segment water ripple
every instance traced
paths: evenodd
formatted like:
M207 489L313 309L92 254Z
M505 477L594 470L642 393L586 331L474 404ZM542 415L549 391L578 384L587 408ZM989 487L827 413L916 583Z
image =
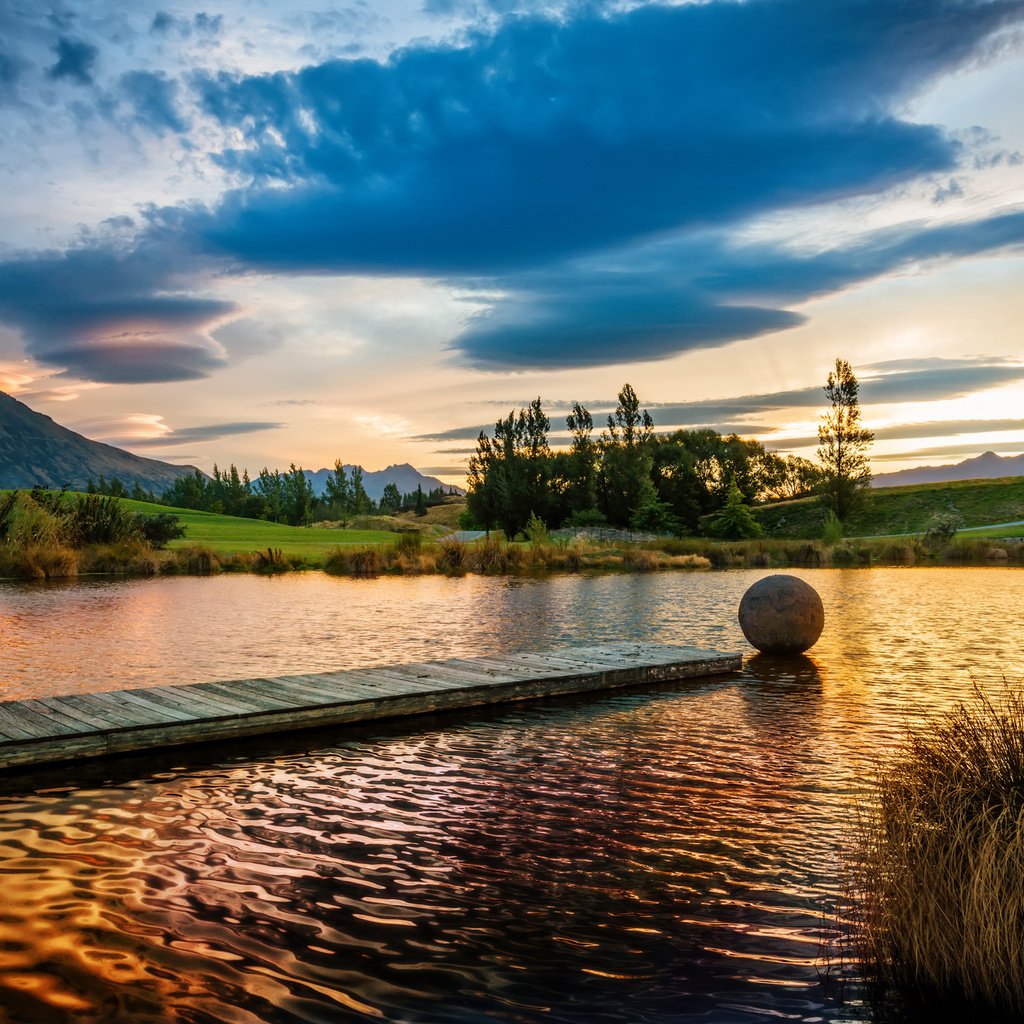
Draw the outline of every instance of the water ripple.
M751 658L742 676L511 708L442 721L404 735L399 727L360 736L340 731L276 747L269 741L153 761L137 778L105 778L104 768L76 769L77 784L9 785L0 800L0 1008L12 1024L329 1022L639 1024L865 1020L854 986L843 1000L819 979L825 945L840 925L835 908L842 889L838 863L850 801L909 720L961 697L973 676L984 683L1021 675L1010 572L951 570L952 574L820 573L813 576L830 609L830 626L811 658ZM751 580L750 574L529 582L501 591L502 581L475 582L465 591L473 603L491 586L508 601L524 631L513 639L468 633L454 648L530 646L568 627L554 608L584 609L591 635L705 642L713 626L734 641L718 610ZM945 596L953 589L982 612L968 646ZM444 609L460 621L468 609Z

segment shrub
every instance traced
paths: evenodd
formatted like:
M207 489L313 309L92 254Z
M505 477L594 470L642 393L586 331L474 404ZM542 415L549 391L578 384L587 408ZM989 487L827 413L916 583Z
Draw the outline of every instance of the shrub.
M946 512L938 513L932 516L927 525L923 539L926 546L936 548L951 541L963 524L963 517L957 509L953 508Z
M1020 927L1024 910L1024 694L1008 690L998 706L976 689L973 699L912 732L904 749L887 765L877 783L877 800L859 824L852 866L863 958L881 982L901 992L921 992L927 1002L960 997L983 1008L1024 1015L1024 936Z
M829 510L825 517L821 532L821 538L823 542L829 545L836 545L843 539L843 526L842 522L837 515L834 510Z
M138 514L136 519L139 532L143 539L158 549L162 549L169 541L183 537L185 533L185 529L181 524L178 517L169 513L161 513L153 515Z
M763 536L763 529L754 516L737 485L732 482L724 505L718 512L701 518L702 525L711 536L727 539L745 539Z
M525 537L532 545L537 546L546 545L550 543L550 537L547 525L534 513L532 512L525 528Z

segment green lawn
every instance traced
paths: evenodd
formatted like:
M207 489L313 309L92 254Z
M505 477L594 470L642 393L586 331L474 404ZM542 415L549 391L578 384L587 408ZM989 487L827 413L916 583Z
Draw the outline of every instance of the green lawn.
M285 556L295 555L318 562L327 551L341 544L369 544L394 542L400 534L381 530L321 529L309 527L295 527L255 520L164 506L130 499L121 499L133 511L149 514L169 513L178 517L186 531L185 538L171 542L170 549L179 548L198 543L213 549L218 555L279 548Z
M864 509L848 527L848 535L867 536L924 532L933 515L955 509L962 515L966 527L1024 519L1024 477L1005 478L871 489ZM754 513L768 536L787 538L820 538L825 513L814 497L758 507ZM1017 527L996 531L993 535L1020 535L1024 529Z

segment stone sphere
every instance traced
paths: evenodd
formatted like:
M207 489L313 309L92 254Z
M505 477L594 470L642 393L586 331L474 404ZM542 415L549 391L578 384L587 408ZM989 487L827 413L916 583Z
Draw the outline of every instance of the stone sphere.
M746 639L759 651L775 654L795 654L804 652L818 640L824 625L824 612L821 600L814 588L797 577L779 574L763 578L749 588L741 599L738 612L739 624Z

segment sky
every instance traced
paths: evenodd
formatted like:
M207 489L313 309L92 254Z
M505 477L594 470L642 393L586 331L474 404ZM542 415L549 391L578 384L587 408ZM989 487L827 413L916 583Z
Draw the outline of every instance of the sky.
M583 402L599 424L629 381L661 431L702 425L757 438L773 449L813 457L826 377L838 357L855 368L875 472L1024 450L1024 0L759 0L667 3L521 0L365 0L335 6L261 0L137 3L0 1L0 388L84 435L176 464L321 468L339 459L373 470L400 461L459 484L479 431L540 395L559 443L572 401Z

